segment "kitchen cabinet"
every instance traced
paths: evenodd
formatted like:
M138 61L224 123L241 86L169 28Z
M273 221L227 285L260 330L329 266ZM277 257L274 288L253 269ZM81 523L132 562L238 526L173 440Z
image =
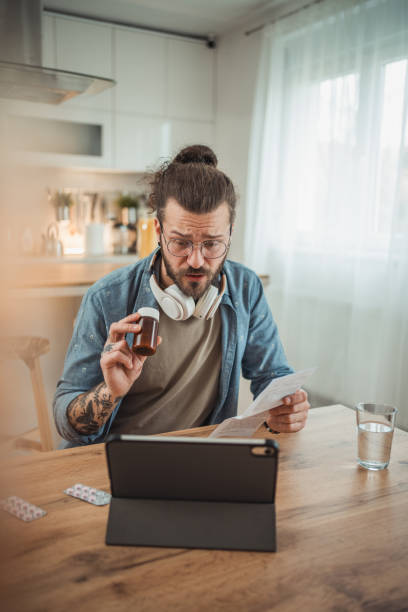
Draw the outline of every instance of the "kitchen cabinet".
M42 66L50 68L56 68L56 56L55 33L55 18L50 15L43 15L42 22Z
M210 122L186 121L171 119L149 118L141 116L132 116L118 113L115 119L115 167L124 171L144 172L150 167L157 167L161 162L177 153L184 146L199 143L214 147L214 124Z
M168 116L183 119L194 119L208 121L214 120L214 74L215 52L202 43L175 39L169 39L168 64L168 75L167 112Z
M8 122L10 131L17 129L17 134L22 132L18 127L18 118L22 118L23 126L27 125L26 120L31 120L34 125L37 118L50 134L45 135L45 142L51 146L45 147L40 137L31 148L30 135L30 129L27 130L20 142L13 136L15 153L19 161L35 165L59 167L108 168L113 168L112 116L111 112L78 108L69 108L64 105L55 106L25 102L14 102L8 109L9 118ZM72 141L72 133L75 129L80 135L77 142L77 152L66 153L67 149L65 139ZM13 117L17 117L16 123L12 122ZM49 130L45 127L49 121ZM96 142L89 140L93 138Z
M115 117L115 167L124 171L143 172L150 166L154 166L158 164L161 158L166 158L169 154L170 150L169 123L165 119L142 116L117 113Z
M112 59L111 26L91 23L67 17L60 17L55 19L56 35L56 62L59 69L96 75L111 78L113 74Z
M213 88L215 52L200 42L175 39L169 36L132 31L127 28L115 27L114 55L115 59L114 72L117 83L115 90L115 111L165 116L170 118L193 119L207 121L214 120Z
M210 122L188 121L184 121L173 119L170 123L169 131L170 155L174 155L176 153L183 147L194 144L203 144L212 147L214 146L215 134L215 128L214 123Z
M114 55L115 59L114 70L117 84L114 90L115 112L125 112L164 116L166 108L166 85L167 81L166 60L168 40L162 35L145 33L127 28L114 27L115 51Z
M43 17L42 24L43 35L42 40L43 65L69 71L82 73L109 78L113 78L112 42L112 27L108 25L95 24L73 18L60 16L54 17L46 13ZM64 108L89 108L99 110L112 111L113 99L112 88L93 96L79 96L64 103Z

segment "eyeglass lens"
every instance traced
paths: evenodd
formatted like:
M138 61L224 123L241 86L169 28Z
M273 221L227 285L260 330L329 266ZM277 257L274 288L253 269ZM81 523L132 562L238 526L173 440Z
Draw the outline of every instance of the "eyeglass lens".
M227 247L222 241L214 240L210 240L200 243L200 249L203 257L210 258L215 258L220 257L225 254ZM193 244L190 240L174 239L170 239L167 244L169 252L175 256L184 257L189 255L193 249Z

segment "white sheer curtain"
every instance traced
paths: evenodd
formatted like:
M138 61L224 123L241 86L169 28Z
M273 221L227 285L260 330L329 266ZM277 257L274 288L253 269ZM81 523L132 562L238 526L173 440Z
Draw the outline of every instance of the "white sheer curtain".
M398 425L408 429L408 0L326 0L320 4L272 26L264 32L252 129L247 202L246 260L250 266L272 276L267 294L291 363L297 368L318 365L319 369L309 386L315 404L337 401L352 405L357 401L385 401L395 403L400 411Z

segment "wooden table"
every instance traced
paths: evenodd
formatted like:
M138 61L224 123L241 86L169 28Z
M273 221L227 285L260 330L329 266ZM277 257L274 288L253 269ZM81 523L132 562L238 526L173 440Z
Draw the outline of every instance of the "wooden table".
M3 483L3 495L18 495L47 510L47 517L26 524L2 512L2 537L9 549L0 575L7 588L5 610L10 611L177 610L308 611L329 610L344 611L365 610L394 612L408 609L408 432L395 431L390 468L380 472L365 471L355 461L356 444L355 415L343 405L312 409L306 429L297 434L278 435L281 452L276 504L277 514L278 553L266 553L104 546L108 507L95 507L63 494L64 488L79 482L110 490L103 446L49 452L34 457L13 459L7 471L9 482Z

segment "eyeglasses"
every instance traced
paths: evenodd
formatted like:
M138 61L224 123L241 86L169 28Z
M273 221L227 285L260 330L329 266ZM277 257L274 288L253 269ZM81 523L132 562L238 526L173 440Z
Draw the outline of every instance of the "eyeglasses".
M227 244L220 240L212 239L196 243L190 240L182 238L172 238L168 240L166 239L162 225L160 228L168 250L170 254L176 257L188 257L193 251L195 244L199 245L202 256L207 259L215 259L224 256L230 245L230 240ZM231 234L231 227L230 229L230 236Z

